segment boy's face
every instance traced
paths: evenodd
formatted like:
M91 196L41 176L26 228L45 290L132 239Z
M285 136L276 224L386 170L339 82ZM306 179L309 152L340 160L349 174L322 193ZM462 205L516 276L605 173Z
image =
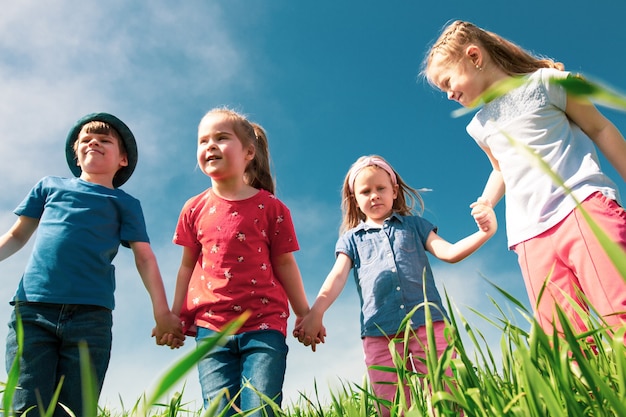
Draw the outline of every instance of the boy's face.
M88 133L82 128L75 144L77 163L82 168L81 179L86 181L95 183L112 188L113 179L118 170L123 167L128 166L128 159L126 154L122 152L118 138L110 134Z

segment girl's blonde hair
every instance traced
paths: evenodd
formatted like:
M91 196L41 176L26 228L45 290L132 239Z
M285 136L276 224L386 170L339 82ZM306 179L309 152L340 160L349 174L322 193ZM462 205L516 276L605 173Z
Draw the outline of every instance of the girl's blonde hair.
M213 109L206 113L200 123L207 117L213 115L219 115L232 122L233 130L238 138L242 143L245 148L250 145L254 146L255 152L253 160L247 166L244 173L244 181L249 185L258 189L263 189L273 194L275 193L275 183L271 171L271 165L269 153L269 147L266 132L259 124L249 121L245 116L229 108L222 107Z
M441 34L430 49L423 64L423 73L430 82L431 78L428 73L430 65L435 54L441 54L445 59L445 63L457 63L463 58L466 47L472 45L476 45L489 55L494 63L507 74L512 76L531 73L542 68L552 68L563 70L564 65L549 58L533 55L514 43L492 32L484 30L469 22L457 20L445 27Z
M386 162L383 158L377 155L361 156L353 163L344 180L342 190L342 223L340 229L340 234L356 226L367 218L358 206L352 188L351 180L353 176L354 171L359 171L367 167L376 167L379 169L385 169L373 162L367 163L364 166L364 161L379 159L391 169L395 176L398 187L398 197L393 201L392 211L402 215L411 215L416 213L415 204L419 205L419 213L423 212L424 208L423 200L417 191L404 182L400 176L391 165Z

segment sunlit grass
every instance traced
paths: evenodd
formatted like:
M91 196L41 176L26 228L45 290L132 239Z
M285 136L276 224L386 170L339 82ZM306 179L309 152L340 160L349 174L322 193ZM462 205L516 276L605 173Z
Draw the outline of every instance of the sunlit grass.
M499 315L492 317L477 312L476 317L486 325L494 327L501 334L499 345L490 346L481 332L445 297L450 318L446 330L450 348L439 358L430 354L426 359L428 374L418 374L405 368L403 359L396 357L396 368L390 368L409 389L408 398L401 395L391 403L376 398L366 380L359 383L344 381L339 389L330 392L330 401L321 403L317 385L313 397L302 394L295 402L281 409L274 405L276 415L294 417L375 416L379 404L390 407L392 416L458 416L461 410L465 416L626 416L626 354L623 342L624 328L611 335L593 315L587 317L588 332L576 334L566 317L559 311L563 334L545 334L523 304L497 286L493 289L506 297L526 318L527 322L518 327L492 299ZM84 416L122 417L133 416L220 416L213 406L203 410L190 409L183 401L183 393L173 390L176 384L219 339L228 333L224 332L179 360L163 373L150 390L129 410L98 409L93 396L84 408ZM412 332L407 319L399 333L409 338ZM427 322L428 344L434 343L432 324ZM454 377L450 379L444 374L447 368L452 368ZM32 416L46 415L33 410L28 414ZM428 311L431 306L426 303L419 307ZM4 394L12 392L6 384ZM231 331L241 323L234 323ZM251 412L241 412L243 417Z

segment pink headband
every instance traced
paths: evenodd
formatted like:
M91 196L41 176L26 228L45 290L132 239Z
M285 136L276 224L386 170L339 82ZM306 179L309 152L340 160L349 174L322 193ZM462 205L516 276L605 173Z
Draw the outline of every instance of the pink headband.
M380 158L376 157L366 157L361 161L357 163L351 168L350 173L348 179L348 183L351 194L354 192L354 184L356 177L361 170L366 167L371 166L376 166L383 169L390 175L393 185L397 185L397 178L395 173L391 167L385 161Z

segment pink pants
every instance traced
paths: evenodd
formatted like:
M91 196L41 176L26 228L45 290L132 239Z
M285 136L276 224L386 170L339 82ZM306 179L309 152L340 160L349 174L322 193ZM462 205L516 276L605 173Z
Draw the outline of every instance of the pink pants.
M577 331L583 331L588 327L567 298L573 299L586 313L590 310L581 295L585 296L589 303L612 328L626 323L626 283L613 265L588 225L579 209L575 209L560 223L536 237L517 245L513 248L517 255L531 304L535 310L537 320L546 333L551 334L554 325L561 330L555 311L557 305L563 310ZM581 204L584 209L610 238L619 244L626 250L626 211L615 202L598 193L594 193ZM537 298L545 283L546 287L538 303Z
M371 369L372 365L391 367L395 368L389 348L389 341L387 337L365 337L362 342L365 355L365 361L371 386L376 397L394 402L398 382L398 377L396 373ZM426 355L427 342L426 327L422 326L415 331L416 337L410 338L408 350L409 356L405 362L407 369L413 371L425 374L429 373L425 364L421 361ZM445 324L442 320L433 323L437 356L439 357L449 345L444 335ZM400 342L395 344L396 351L402 356L404 355L404 343ZM383 407L380 411L382 417L386 417L390 415L389 409ZM405 384L404 389L407 400L409 400L409 390ZM452 377L452 370L445 373ZM403 335L398 335L400 341Z

